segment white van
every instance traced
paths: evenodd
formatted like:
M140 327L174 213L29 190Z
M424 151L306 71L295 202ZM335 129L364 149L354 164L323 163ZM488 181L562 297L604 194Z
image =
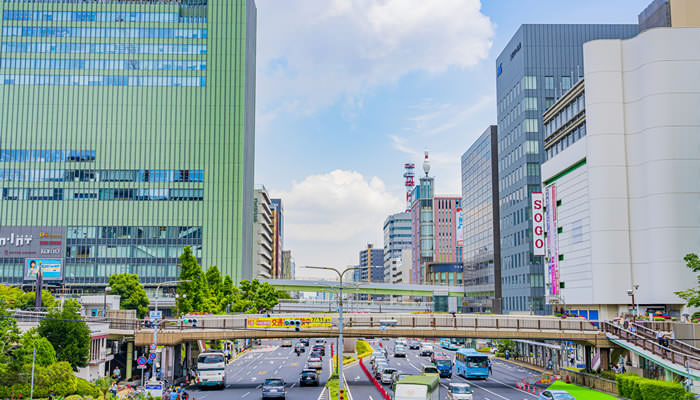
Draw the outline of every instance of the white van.
M432 345L427 343L421 343L421 345L419 351L419 355L422 356L430 356L433 354L434 350Z

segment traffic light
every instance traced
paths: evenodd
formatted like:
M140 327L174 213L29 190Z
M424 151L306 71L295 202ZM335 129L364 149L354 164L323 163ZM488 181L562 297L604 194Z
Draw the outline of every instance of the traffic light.
M284 322L284 325L288 327L294 327L296 332L300 331L301 326L302 322L301 320L290 319L286 319Z

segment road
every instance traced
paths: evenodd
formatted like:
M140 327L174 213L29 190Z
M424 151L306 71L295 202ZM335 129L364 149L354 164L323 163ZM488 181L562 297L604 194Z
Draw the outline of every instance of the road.
M450 382L465 382L471 384L474 395L474 400L536 400L536 396L526 393L515 388L516 380L530 376L537 375L537 372L520 367L498 360L492 360L493 375L486 380L467 380L454 374L452 378L441 378L441 394L440 399L447 399L446 391ZM389 351L389 366L396 368L400 371L411 374L419 374L422 366L431 364L429 357L420 357L417 350L407 350L407 358L393 358L393 340L378 340L371 343L375 348L379 342ZM354 400L380 400L381 396L361 370L359 366L353 366L345 369L345 376ZM454 361L455 351L447 351L435 344L436 350L446 352ZM390 392L391 385L384 385L385 389ZM365 365L370 368L368 360Z
M266 378L273 377L282 378L286 383L287 394L286 399L291 400L317 400L325 386L330 373L330 346L326 345L326 355L323 359L324 365L320 378L320 383L318 387L313 386L299 387L298 383L299 375L304 366L309 353L309 347L299 357L295 354L292 347L279 347L280 340L262 341L262 346L257 346L229 364L226 377L227 386L224 390L208 389L187 389L192 397L203 400L261 399L261 384ZM313 338L310 345L314 344Z

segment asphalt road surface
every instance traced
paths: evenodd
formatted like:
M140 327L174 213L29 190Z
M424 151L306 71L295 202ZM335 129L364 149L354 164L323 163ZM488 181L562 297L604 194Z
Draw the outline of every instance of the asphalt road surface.
M441 378L441 394L440 399L447 399L447 388L450 382L465 382L471 384L474 395L474 400L536 400L536 396L526 393L515 388L515 384L518 379L538 375L537 372L520 367L498 360L492 360L493 375L485 380L468 380L460 377L455 373L452 378ZM431 365L430 357L420 357L417 350L407 350L407 358L393 358L393 352L394 340L376 340L371 342L373 348L377 347L380 342L387 350L389 354L389 365L404 373L419 374L423 365ZM381 396L362 371L359 366L345 367L345 376L349 386L353 400L380 400ZM437 342L433 346L438 351L443 351L454 360L455 351L449 351L441 348ZM385 389L391 394L391 385L384 385ZM368 359L365 365L371 370Z
M226 388L222 390L212 389L187 389L191 397L203 400L242 400L258 399L262 397L261 386L265 379L273 377L282 378L286 383L286 400L317 400L325 386L330 373L330 345L326 344L326 355L323 359L324 365L320 378L320 383L318 387L312 386L299 387L299 375L304 367L309 354L310 347L306 347L306 351L299 356L295 354L292 347L279 347L280 340L268 340L250 350L227 366ZM314 339L311 339L310 344L314 345ZM297 339L293 343L298 343Z

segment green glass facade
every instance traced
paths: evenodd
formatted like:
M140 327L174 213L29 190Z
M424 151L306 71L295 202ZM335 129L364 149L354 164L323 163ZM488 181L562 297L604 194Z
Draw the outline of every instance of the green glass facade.
M77 286L103 286L111 273L136 272L148 286L178 277L178 257L184 245L191 245L203 266L216 265L236 281L251 278L255 116L256 7L253 0L109 1L94 2L5 0L1 3L0 102L2 109L0 143L0 226L66 226L65 282ZM0 255L0 282L21 283L24 260Z

